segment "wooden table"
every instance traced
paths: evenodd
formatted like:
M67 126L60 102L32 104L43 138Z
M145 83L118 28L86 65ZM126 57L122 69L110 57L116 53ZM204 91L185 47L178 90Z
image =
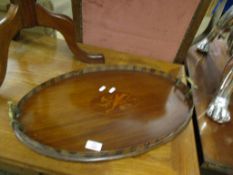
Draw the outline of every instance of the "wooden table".
M53 28L59 31L64 37L70 49L79 60L88 63L104 63L104 59L103 55L95 54L89 55L80 49L75 41L75 30L73 21L68 17L64 15L60 14L56 14L49 11L34 0L11 0L7 14L4 17L1 21L0 26L0 46L1 50L0 55L0 85L1 85L5 77L7 66L8 52L10 43L13 37L21 30L25 28L30 28L38 26L41 26Z
M88 65L74 59L72 54L67 47L64 41L44 36L36 36L23 33L21 42L12 42L9 54L8 68L5 81L0 89L0 167L8 170L20 172L22 174L38 174L36 173L54 174L83 175L92 173L97 174L105 174L118 175L116 174L139 175L163 174L170 175L199 175L199 169L196 150L192 120L189 124L175 139L149 152L139 156L112 161L97 163L86 163L68 162L52 159L36 153L29 149L17 140L9 124L7 101L17 101L33 87L46 80L55 76L72 70L76 70ZM161 62L146 58L113 51L105 49L100 49L88 46L80 45L81 48L87 51L104 53L106 58L106 64L124 64L149 65L152 67L163 70L166 72L177 73L183 71L183 66Z
M221 41L216 40L210 47L209 54L206 56L196 52L196 47L194 46L190 48L187 61L187 65L189 72L191 78L198 88L193 90L193 99L195 107L196 116L197 124L197 137L200 137L198 144L199 145L198 150L200 154L199 159L200 157L201 170L212 175L216 173L217 174L221 174L233 175L233 123L232 119L231 122L226 124L219 124L214 122L207 117L205 113L207 108L210 101L214 96L215 92L219 85L221 80L223 70L229 58L226 48L225 43ZM233 102L231 99L230 109L230 113L233 114ZM231 66L227 66L225 70L229 69Z

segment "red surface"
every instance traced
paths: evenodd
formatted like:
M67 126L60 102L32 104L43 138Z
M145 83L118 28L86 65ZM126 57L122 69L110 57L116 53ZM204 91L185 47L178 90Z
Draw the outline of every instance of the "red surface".
M191 20L196 8L200 1L201 0L83 0L83 31L84 43L131 53L139 55L143 55L172 62L180 45L182 40Z

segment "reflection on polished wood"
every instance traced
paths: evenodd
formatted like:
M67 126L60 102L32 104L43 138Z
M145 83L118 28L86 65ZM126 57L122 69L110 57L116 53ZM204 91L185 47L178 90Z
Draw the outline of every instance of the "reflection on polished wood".
M229 123L223 124L219 124L214 122L205 115L205 112L211 99L214 97L214 94L217 89L221 79L222 75L228 68L228 67L224 70L225 65L228 61L229 57L226 50L226 45L221 40L217 40L211 45L209 53L207 57L200 54L196 52L195 45L190 49L188 57L188 67L191 77L197 85L198 89L194 90L193 95L195 107L197 115L198 124L200 132L201 144L203 154L202 167L220 171L229 174L233 174L233 120ZM231 101L230 108L231 116L233 113L233 104Z
M187 87L183 84L176 84L175 79L169 79L168 75L155 70L155 69L130 66L101 66L68 73L50 80L36 87L19 101L15 111L20 111L14 117L13 127L18 138L34 150L46 155L65 160L82 161L88 162L93 161L100 161L121 158L140 154L149 150L159 144L163 144L177 135L188 123L192 113L192 100L186 95L189 91ZM102 147L98 151L87 149L86 146L89 140L101 143ZM25 135L39 143L35 146L31 141L25 140ZM45 145L50 147L49 150Z
M48 37L32 36L22 34L22 40L19 42L12 42L9 55L9 67L5 82L0 89L0 165L4 165L14 167L18 170L24 171L28 170L53 174L66 174L71 175L84 174L88 175L94 172L96 174L127 175L144 175L159 174L166 175L198 175L199 171L196 152L192 122L190 122L187 128L172 141L149 152L140 156L107 162L95 163L76 163L61 161L45 157L32 151L17 140L9 123L7 100L17 101L30 90L37 85L53 77L72 70L77 70L87 65L76 60L72 59L73 55L69 51L64 41L56 40ZM176 73L182 70L181 66L174 64L170 64L142 57L116 52L110 50L93 48L94 47L80 45L80 47L86 51L91 52L97 52L104 53L106 57L106 64L126 64L149 65L154 68L162 70L166 72Z

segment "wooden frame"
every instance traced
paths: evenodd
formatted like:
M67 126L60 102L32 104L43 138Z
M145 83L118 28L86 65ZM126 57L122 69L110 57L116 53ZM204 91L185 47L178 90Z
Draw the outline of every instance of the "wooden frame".
M188 49L191 45L199 26L201 24L202 20L208 9L211 3L211 0L200 0L200 1L187 30L178 50L175 57L174 62L179 63L184 63L184 60L187 53ZM82 0L72 0L72 4L73 16L74 21L76 30L76 39L78 42L82 42L83 41L83 37L82 18Z
M82 0L72 0L72 7L73 19L75 26L76 37L76 41L81 42L83 42L82 35Z

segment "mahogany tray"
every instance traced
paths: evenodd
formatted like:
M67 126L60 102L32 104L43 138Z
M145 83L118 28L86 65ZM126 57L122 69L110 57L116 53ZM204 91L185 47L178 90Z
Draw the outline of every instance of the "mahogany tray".
M192 101L189 95L189 88L178 79L171 75L155 69L135 66L121 66L109 66L91 67L76 71L67 73L49 80L33 89L27 94L15 105L11 104L9 112L13 129L18 139L35 151L47 156L64 160L90 162L108 160L137 155L147 151L159 144L164 143L179 133L186 125L191 117L193 106Z

